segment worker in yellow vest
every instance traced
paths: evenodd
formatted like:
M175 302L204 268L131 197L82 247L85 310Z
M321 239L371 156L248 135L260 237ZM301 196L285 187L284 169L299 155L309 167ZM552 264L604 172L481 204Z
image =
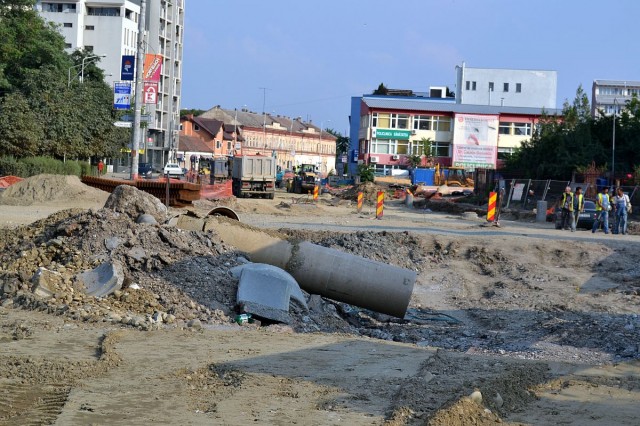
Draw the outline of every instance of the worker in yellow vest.
M579 218L580 213L584 211L584 197L582 193L582 187L577 187L574 194L573 204L574 208L573 212L574 216L572 223L571 230L573 232L575 232L576 228Z
M610 207L610 202L608 192L608 188L604 186L597 195L596 202L597 219L595 221L592 229L592 233L595 233L599 226L602 224L604 233L607 234L609 233L609 224L608 220Z
M573 227L574 195L571 191L571 187L567 186L562 196L560 204L561 212L561 229L568 230L569 226Z

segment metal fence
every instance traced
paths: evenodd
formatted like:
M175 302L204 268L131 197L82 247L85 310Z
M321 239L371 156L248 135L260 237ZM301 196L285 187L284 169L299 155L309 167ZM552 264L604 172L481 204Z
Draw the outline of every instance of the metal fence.
M577 183L568 181L548 180L512 179L510 180L504 180L505 199L502 204L507 208L518 208L527 210L531 210L536 207L538 201L546 201L548 206L550 207L560 200L566 187L569 185L574 193L577 187L581 187L586 199L594 200L598 189L595 185L588 183ZM640 194L639 187L637 186L622 186L623 191L630 196L632 206L640 205ZM500 181L497 186L503 185Z

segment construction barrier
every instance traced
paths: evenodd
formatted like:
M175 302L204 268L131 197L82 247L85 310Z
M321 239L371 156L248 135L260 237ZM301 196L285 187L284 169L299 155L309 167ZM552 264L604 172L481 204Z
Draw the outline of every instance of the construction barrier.
M165 202L167 198L166 192L167 188L167 179L163 178L148 180L133 180L113 179L90 176L82 176L81 181L85 184L97 188L110 193L119 185L129 185L148 193ZM182 206L187 205L201 198L200 192L201 186L176 179L169 179L169 204L173 206Z
M363 204L363 192L358 192L357 197L357 211L359 214L362 210Z
M320 186L316 185L313 190L313 201L316 202L317 202L319 194L319 187Z
M495 221L496 215L497 193L495 192L490 192L489 199L487 215L487 222L491 222Z
M377 194L376 213L376 219L381 219L383 215L384 201L384 192L380 190Z

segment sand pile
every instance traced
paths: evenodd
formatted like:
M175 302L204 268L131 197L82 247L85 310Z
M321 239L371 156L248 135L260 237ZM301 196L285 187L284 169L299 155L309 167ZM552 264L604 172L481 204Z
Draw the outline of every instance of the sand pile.
M6 205L27 206L43 202L68 204L71 206L86 203L104 203L109 196L109 193L88 186L82 183L77 176L41 174L23 180L10 186L0 194L0 205Z

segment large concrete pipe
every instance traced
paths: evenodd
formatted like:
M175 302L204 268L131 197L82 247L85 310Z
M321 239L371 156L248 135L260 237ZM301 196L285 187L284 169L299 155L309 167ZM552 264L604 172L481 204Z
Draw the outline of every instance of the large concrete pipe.
M339 301L401 318L405 316L416 278L416 273L410 270L382 263L307 242L287 241L286 237L275 232L258 230L235 221L216 217L207 217L204 230L214 230L224 242L232 245L249 254L252 261L270 264L286 270L296 279L301 288L312 294L318 294Z

